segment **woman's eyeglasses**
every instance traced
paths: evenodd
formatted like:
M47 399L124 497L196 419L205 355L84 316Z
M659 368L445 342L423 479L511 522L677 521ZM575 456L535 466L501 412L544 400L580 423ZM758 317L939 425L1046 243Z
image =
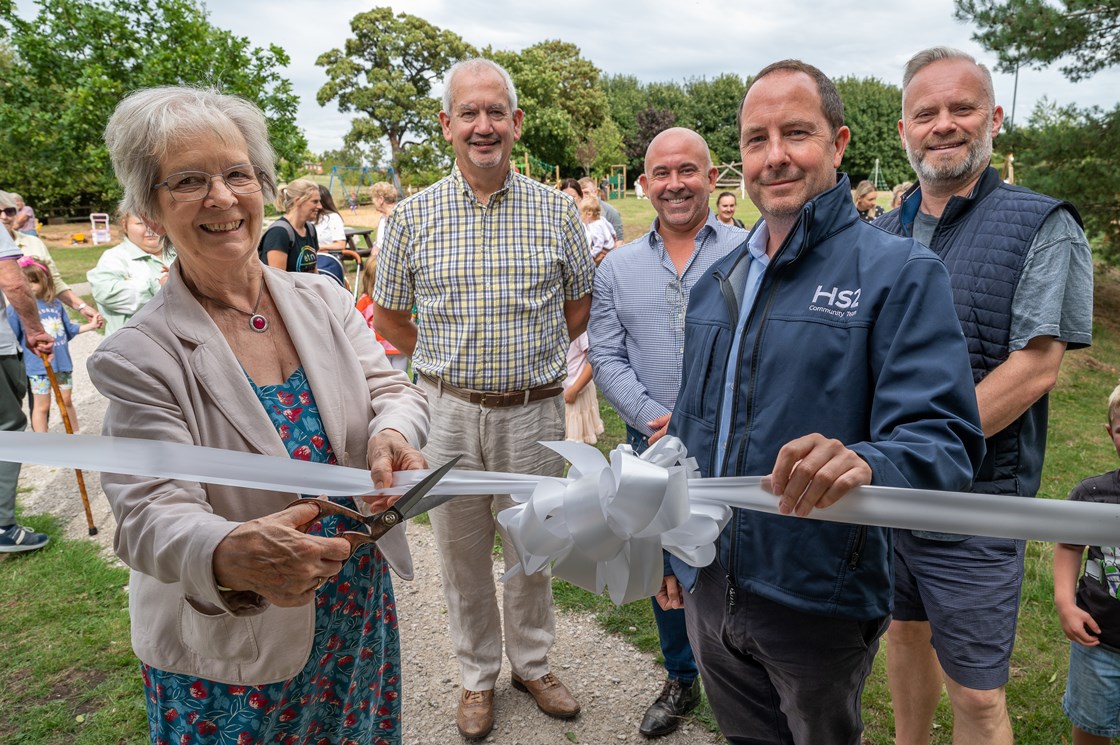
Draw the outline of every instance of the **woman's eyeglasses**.
M173 174L164 181L153 185L153 190L162 187L167 188L173 200L181 202L199 201L204 199L209 195L215 178L221 177L227 187L232 193L244 195L262 191L262 180L264 173L261 169L249 164L241 164L230 167L219 173L211 174L199 171L186 171Z

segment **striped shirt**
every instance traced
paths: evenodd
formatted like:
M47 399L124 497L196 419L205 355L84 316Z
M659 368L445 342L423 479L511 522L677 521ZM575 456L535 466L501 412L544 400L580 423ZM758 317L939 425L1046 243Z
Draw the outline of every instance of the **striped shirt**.
M653 432L646 423L673 410L680 385L684 344L685 313L690 293L697 280L716 262L745 241L748 231L720 223L709 210L708 220L694 238L696 248L679 276L658 232L656 219L647 234L608 253L596 271L591 315L588 328L590 345L589 356L596 385L627 424L648 435Z
M559 191L510 171L503 188L481 204L456 166L451 174L422 192L401 202L388 218L378 262L373 300L384 308L397 311L417 310L418 337L413 362L414 369L459 387L492 392L506 392L559 383L565 376L569 338L563 303L589 295L594 269L588 242L574 202Z

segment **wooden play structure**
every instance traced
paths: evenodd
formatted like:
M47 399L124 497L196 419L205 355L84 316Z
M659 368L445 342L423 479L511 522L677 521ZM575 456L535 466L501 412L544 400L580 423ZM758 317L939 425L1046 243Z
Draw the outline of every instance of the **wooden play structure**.
M746 199L745 184L742 172L742 162L731 162L729 163L722 163L717 166L717 180L716 185L717 189L735 189L739 190L741 199Z

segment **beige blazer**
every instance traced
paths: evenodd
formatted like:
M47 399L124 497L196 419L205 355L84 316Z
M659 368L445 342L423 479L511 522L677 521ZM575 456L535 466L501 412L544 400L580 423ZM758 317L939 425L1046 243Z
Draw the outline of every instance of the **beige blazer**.
M280 511L296 497L292 494L105 473L101 480L117 521L115 551L131 569L130 604L133 649L142 661L163 670L234 684L263 684L289 679L302 670L312 647L315 607L276 608L253 592L219 592L211 569L214 547L241 522ZM162 291L125 326L103 342L87 362L92 382L109 401L102 434L152 439L288 457L285 448L224 337L184 284L177 264ZM418 449L425 443L429 419L427 400L404 373L393 369L347 293L324 277L265 269L266 283L297 350L320 411L326 433L340 464L366 469L368 439L387 427L398 430ZM412 564L403 530L394 530L378 544L397 574L411 580Z

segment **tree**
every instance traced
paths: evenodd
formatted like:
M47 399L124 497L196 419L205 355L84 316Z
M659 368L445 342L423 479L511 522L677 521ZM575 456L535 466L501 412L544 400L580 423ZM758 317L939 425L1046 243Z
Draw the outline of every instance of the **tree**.
M298 100L279 69L290 62L285 52L274 44L266 50L252 47L247 39L210 25L205 10L193 0L38 0L39 10L33 21L20 18L11 3L0 4L0 36L7 36L6 62L0 66L0 147L9 156L0 162L0 182L23 193L36 207L48 213L109 208L121 195L103 143L103 130L117 102L130 91L151 86L179 84L212 86L251 100L265 112L272 143L281 159L299 168L307 142L294 122Z
M656 109L651 106L639 112L636 117L637 127L634 139L626 144L628 155L638 164L634 169L640 171L644 166L645 153L651 141L659 133L676 125L677 118L675 113L668 109Z
M404 13L394 16L391 8L379 7L356 15L351 21L352 38L346 40L344 50L334 49L319 55L316 65L324 68L329 81L318 91L317 100L320 106L337 99L339 111L360 113L365 117L354 122L350 136L353 141L368 143L383 136L389 141L391 165L399 171L403 154L411 147L439 137L438 114L441 103L431 95L433 86L456 61L477 55L476 50L455 33L440 29L421 18Z
M1064 58L1071 59L1061 70L1072 81L1080 80L1120 62L1120 0L1061 0L1060 7L1047 0L956 0L955 17L978 27L972 38L998 55L1000 69L1008 73L1022 64L1044 67Z
M845 122L851 131L851 140L843 159L842 169L849 174L853 187L861 180L869 178L873 171L876 159L880 162L882 173L889 186L913 179L913 173L899 138L897 124L901 114L901 88L873 78L844 77L834 80L844 104Z
M710 81L706 79L692 79L683 86L690 101L685 118L678 117L677 122L694 130L705 139L717 163L739 161L739 133L734 112L738 112L747 84L735 73L725 73Z
M579 163L576 153L577 145L587 142L591 132L609 119L609 105L605 94L599 85L600 71L589 61L583 58L577 45L557 40L549 40L529 47L519 52L484 50L484 55L501 64L511 75L517 90L520 108L528 112L524 120L518 152L527 152L537 159L560 166L562 170L573 170Z
M1120 105L1108 112L1098 108L1082 109L1072 106L1058 107L1044 98L1038 102L1026 127L1019 127L1009 136L1000 136L1001 145L1014 152L1017 183L1052 196L1070 201L1078 208L1084 220L1087 236L1104 238L1096 252L1098 257L1114 265L1120 264L1120 224L1116 218L1120 213L1120 171L1116 169L1115 153L1120 152Z

